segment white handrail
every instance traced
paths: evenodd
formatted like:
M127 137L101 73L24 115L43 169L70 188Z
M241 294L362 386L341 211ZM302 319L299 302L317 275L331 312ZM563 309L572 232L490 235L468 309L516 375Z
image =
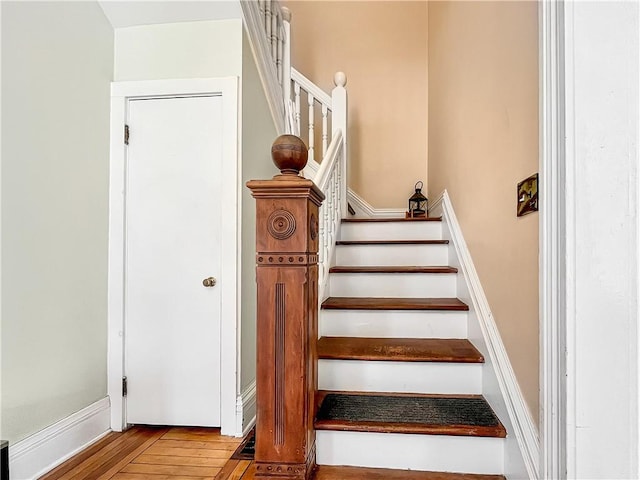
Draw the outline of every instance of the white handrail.
M344 180L342 173L345 161L344 150L345 144L341 130L336 130L331 143L316 175L314 182L325 195L325 200L320 208L319 217L318 280L319 289L318 293L320 301L324 299L329 276L329 272L343 214L342 209L342 197L347 191L341 187Z
M292 67L291 70L291 80L295 82L301 86L305 91L310 93L322 104L326 105L330 110L332 107L332 101L331 96L319 87L297 70Z
M338 150L342 147L342 141L343 135L341 131L336 131L326 154L314 179L314 183L324 192L337 159Z

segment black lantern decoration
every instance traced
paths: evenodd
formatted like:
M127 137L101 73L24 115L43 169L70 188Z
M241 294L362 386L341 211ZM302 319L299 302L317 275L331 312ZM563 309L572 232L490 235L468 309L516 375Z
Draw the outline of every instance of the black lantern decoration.
M415 193L410 197L409 202L408 218L421 217L426 217L428 210L428 199L422 194L421 190L423 187L423 181L418 181L415 185Z

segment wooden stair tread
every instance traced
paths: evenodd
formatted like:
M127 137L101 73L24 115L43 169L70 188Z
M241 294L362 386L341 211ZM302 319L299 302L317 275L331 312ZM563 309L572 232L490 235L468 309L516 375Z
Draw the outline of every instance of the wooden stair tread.
M449 244L449 240L351 240L347 241L337 241L335 245L434 245Z
M314 425L317 430L330 430L391 433L491 437L506 438L506 430L482 395L438 395L365 392L337 392L319 391L316 400L318 406L316 419Z
M400 217L378 218L372 218L361 217L357 218L348 218L342 219L342 223L375 223L398 222L414 222L435 221L439 222L442 221L442 217L424 217L410 218Z
M483 363L484 359L481 353L466 339L447 339L391 338L340 337L322 337L318 340L317 347L318 358L325 359L421 362Z
M335 266L330 268L330 273L445 273L445 274L458 272L458 268L447 266Z
M412 298L368 297L328 297L322 304L322 309L340 309L363 310L444 310L469 311L468 305L456 298Z
M401 470L357 467L335 466L318 466L313 480L418 480L507 480L503 475L493 475L471 474L443 472L429 472L410 470Z

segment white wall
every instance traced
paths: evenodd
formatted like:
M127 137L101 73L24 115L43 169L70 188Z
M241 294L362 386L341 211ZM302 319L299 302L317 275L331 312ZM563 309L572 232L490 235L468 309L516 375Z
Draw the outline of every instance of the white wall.
M106 396L106 348L107 246L110 84L113 65L113 30L96 2L2 2L2 319L2 425L1 438L16 442Z
M242 71L242 20L238 19L191 22L138 26L115 29L115 56L114 77L115 81L214 77L239 76Z
M568 353L567 404L568 478L591 479L638 478L638 434L638 349L639 225L638 144L640 140L639 106L640 14L638 2L565 2L565 47L567 163L566 191L569 201L567 207L567 349Z

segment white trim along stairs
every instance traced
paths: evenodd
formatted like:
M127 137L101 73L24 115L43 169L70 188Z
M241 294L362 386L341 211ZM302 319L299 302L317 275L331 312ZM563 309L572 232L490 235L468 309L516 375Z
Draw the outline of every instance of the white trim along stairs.
M538 437L535 427L516 382L481 288L448 195L446 191L433 205L432 221L408 221L400 217L375 219L348 219L343 221L336 249L335 266L330 269L328 297L323 303L319 320L319 410L317 422L317 464L502 475L508 478L537 478ZM486 402L499 419L499 427L492 431L428 422L418 423L391 421L374 422L368 417L386 414L374 403L367 404L366 411L357 411L359 400L374 394L388 396L395 401L407 397L434 396L444 402L470 396L480 402ZM328 393L346 394L346 398L329 398ZM336 418L325 419L326 410ZM507 437L499 434L502 427Z

